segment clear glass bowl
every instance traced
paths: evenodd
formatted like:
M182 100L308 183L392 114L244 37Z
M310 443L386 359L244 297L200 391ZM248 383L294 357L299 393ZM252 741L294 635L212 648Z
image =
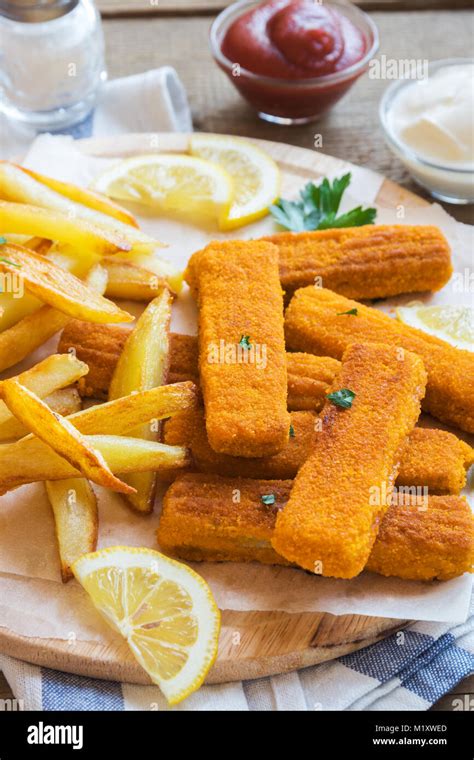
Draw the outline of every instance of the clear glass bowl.
M282 79L259 75L240 67L238 77L233 74L234 62L230 61L222 52L221 47L223 39L230 25L243 14L257 7L261 2L243 0L229 6L216 17L210 29L210 46L213 57L242 96L255 108L262 119L275 123L287 125L302 124L317 120L339 100L368 68L370 61L378 50L378 34L376 26L369 16L355 6L336 3L325 3L325 7L335 8L349 19L365 36L368 51L362 59L346 69L332 74L309 79Z
M390 123L389 115L395 100L404 88L417 85L417 81L412 79L406 79L394 82L387 88L382 98L379 109L379 115L384 134L385 140L388 146L406 168L415 181L435 198L442 201L455 204L465 204L474 203L474 163L472 168L459 168L451 164L435 163L421 156L395 135ZM474 58L458 58L456 59L444 59L430 63L428 67L428 77L440 69L449 66L470 63L474 63Z

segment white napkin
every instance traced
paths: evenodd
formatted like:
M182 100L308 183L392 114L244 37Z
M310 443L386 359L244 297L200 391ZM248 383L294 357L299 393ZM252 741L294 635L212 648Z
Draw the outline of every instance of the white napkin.
M145 132L192 132L192 120L186 92L175 70L170 65L107 82L99 93L97 105L93 113L80 124L61 131L74 137L105 136L128 133ZM0 115L0 159L21 158L36 135L35 131L18 124L5 116Z

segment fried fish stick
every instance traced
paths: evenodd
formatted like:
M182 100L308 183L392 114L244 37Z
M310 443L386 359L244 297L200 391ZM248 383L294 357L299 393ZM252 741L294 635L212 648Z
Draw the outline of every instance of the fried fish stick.
M349 298L362 299L382 298L418 291L436 291L445 285L452 273L452 269L449 245L439 228L433 226L387 225L366 225L360 227L322 230L297 233L282 233L263 238L278 246L280 278L283 289L288 293L316 282Z
M280 452L270 457L247 459L218 454L210 447L206 433L203 407L180 412L164 423L164 440L165 444L185 446L191 450L194 469L200 472L211 473L227 477L240 477L283 480L294 478L301 467L317 444L319 432L318 417L313 411L291 412L291 433L288 443ZM401 457L400 466L396 482L397 486L418 487L426 488L429 494L458 494L466 483L466 472L474 462L474 449L456 436L446 431L422 428L416 428L411 432Z
M474 463L474 449L467 443L451 433L444 430L416 427L410 434L406 445L401 456L400 468L396 482L397 487L404 486L425 486L430 494L457 494L466 486L466 473Z
M283 323L283 297L278 274L278 249L270 243L264 242L227 241L212 243L192 256L184 277L196 287L199 312L199 374L206 412L206 426L210 444L215 451L234 456L253 457L270 455L279 451L288 441L290 419L287 409L287 375Z
M293 563L326 576L350 578L359 574L366 564L387 504L384 493L390 495L396 478L401 448L416 422L420 411L420 401L425 391L426 375L422 360L416 354L381 344L354 344L345 351L341 370L333 386L333 392L348 388L354 395L351 408L342 408L328 400L321 414L321 428L315 448L296 476L288 503L278 516L272 543L275 550Z
M392 318L382 312L345 298L325 289L312 287L297 290L286 311L285 329L288 349L341 358L343 353L351 343L359 342L370 343L377 342L400 347L418 354L423 360L428 376L426 395L423 401L423 409L442 421L454 425L467 432L474 433L474 353L456 348L446 342ZM357 315L346 313L357 309Z
M162 550L179 558L192 561L256 561L267 564L288 565L287 561L272 548L271 541L278 512L284 508L291 490L291 481L270 480L228 479L203 474L181 475L168 490L165 496L163 510L158 530L158 541ZM426 509L420 509L418 503L388 507L365 569L384 575L413 580L446 580L472 571L474 556L474 520L469 506L464 498L456 496L430 496ZM234 503L237 490L240 496L238 504Z

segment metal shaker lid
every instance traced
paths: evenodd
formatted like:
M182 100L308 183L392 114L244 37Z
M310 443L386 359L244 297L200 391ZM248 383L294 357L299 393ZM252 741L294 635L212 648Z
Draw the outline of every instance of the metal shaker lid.
M59 17L66 14L79 4L79 0L0 0L0 14L12 20L30 23L45 22Z

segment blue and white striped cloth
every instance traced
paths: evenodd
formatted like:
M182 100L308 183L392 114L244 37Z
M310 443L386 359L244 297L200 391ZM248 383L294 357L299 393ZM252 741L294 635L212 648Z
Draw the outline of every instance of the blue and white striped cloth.
M426 710L461 680L474 672L474 595L469 616L466 622L451 628L447 624L419 622L371 646L336 660L288 674L239 683L205 686L172 710L211 711L263 711L286 710L300 711L351 710L383 711L402 710ZM158 688L87 678L35 666L1 655L0 666L14 694L17 708L26 710L161 711L169 709Z

